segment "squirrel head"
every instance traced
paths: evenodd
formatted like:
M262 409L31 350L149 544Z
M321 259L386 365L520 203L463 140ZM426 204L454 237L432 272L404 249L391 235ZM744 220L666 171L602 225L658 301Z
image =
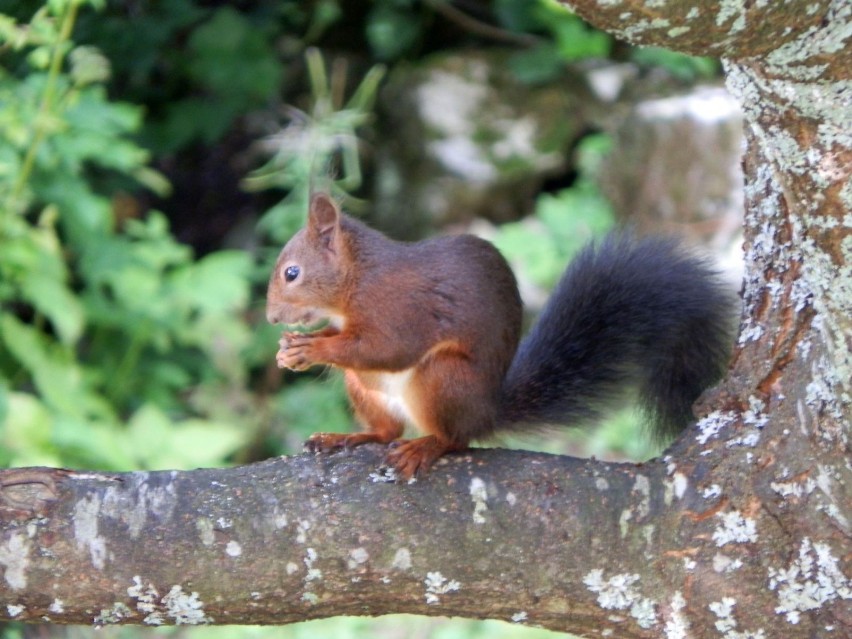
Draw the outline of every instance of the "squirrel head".
M269 322L310 326L326 320L340 329L343 319L341 306L345 295L349 256L341 224L341 214L338 206L328 194L318 193L311 196L307 224L290 239L280 253L268 284L266 314Z

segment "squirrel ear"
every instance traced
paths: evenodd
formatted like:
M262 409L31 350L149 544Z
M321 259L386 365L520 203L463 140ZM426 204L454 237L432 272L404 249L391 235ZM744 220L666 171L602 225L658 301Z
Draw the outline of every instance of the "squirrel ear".
M317 193L311 196L309 208L308 223L308 230L321 239L327 248L334 246L336 237L339 233L340 210L335 201L327 193Z

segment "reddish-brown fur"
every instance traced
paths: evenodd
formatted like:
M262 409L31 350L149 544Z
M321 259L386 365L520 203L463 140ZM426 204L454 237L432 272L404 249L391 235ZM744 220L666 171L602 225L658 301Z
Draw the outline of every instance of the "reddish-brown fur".
M401 436L404 422L410 421L427 436L398 443L388 454L389 460L405 478L425 469L446 452L465 448L472 439L488 435L495 428L501 383L515 353L520 335L522 309L514 277L507 263L491 244L468 235L445 237L409 244L396 242L342 214L328 195L313 196L307 225L283 248L269 284L266 313L270 322L309 324L323 318L332 318L332 326L313 334L284 333L277 359L280 366L300 371L318 363L344 369L349 397L365 432L353 435L319 433L309 438L308 447L322 451L369 442L391 443ZM291 266L299 267L299 276L288 283L284 271Z

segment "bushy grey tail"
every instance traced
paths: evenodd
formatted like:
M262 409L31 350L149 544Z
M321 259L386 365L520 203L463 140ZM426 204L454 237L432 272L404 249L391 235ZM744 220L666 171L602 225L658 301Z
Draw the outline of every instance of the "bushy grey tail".
M531 423L582 425L594 420L631 385L637 388L655 438L667 439L678 433L693 419L691 407L702 391L723 376L733 342L736 301L707 261L687 253L673 240L666 238L635 239L628 235L611 235L596 246L588 245L570 264L533 329L521 343L503 385L503 429Z

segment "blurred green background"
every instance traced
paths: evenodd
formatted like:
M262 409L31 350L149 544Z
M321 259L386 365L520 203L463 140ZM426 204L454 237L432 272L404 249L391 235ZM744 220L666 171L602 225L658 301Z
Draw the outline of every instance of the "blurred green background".
M298 451L309 433L351 429L351 420L339 378L329 373L285 374L274 366L278 332L263 319L265 282L281 244L302 224L312 177L328 170L349 211L369 216L372 193L364 151L386 132L375 126L374 104L387 75L434 53L511 45L511 69L523 83L555 82L568 64L604 58L660 69L681 81L717 73L717 63L657 50L636 50L591 28L550 0L467 2L376 0L372 2L257 0L239 2L62 0L44 2L0 0L0 467L40 465L120 471L231 465ZM614 224L613 213L595 185L595 171L608 150L607 136L592 130L576 144L573 176L536 198L533 226L519 221L499 225L490 236L526 279L543 289L553 284L573 251ZM334 637L535 637L553 634L504 624L391 617L379 620L339 619L275 629L241 629L238 636L302 637L315 632ZM521 445L553 451L641 458L654 454L636 435L634 416L626 411L601 430L558 438L530 438ZM38 629L11 624L0 629L3 639L27 636L90 636L92 629ZM116 637L183 636L188 630L108 629ZM194 630L207 636L234 636L235 628Z

